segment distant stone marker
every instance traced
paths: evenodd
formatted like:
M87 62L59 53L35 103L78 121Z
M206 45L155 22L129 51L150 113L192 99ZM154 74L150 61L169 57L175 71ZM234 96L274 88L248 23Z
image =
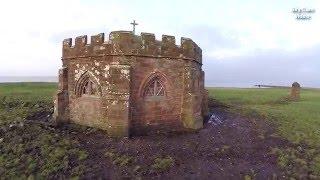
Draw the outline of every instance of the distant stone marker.
M293 100L299 100L300 98L300 91L301 87L299 83L297 82L295 82L292 84L290 98Z

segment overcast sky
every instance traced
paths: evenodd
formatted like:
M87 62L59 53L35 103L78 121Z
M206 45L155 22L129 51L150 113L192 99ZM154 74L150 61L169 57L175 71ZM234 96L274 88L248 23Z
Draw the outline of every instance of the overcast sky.
M55 76L61 64L61 52L62 40L69 37L74 37L85 34L92 35L104 32L108 35L110 31L119 30L131 30L130 22L134 19L138 21L137 33L144 32L156 33L156 39L161 39L162 34L175 35L179 45L181 36L192 38L203 49L203 67L206 73L206 86L238 86L259 84L289 85L295 80L305 86L320 87L320 1L314 0L297 1L293 0L240 0L209 0L205 1L183 0L179 1L167 0L154 1L146 0L109 1L101 0L54 0L50 1L40 0L2 0L0 7L0 32L1 36L0 51L0 76ZM293 8L309 8L317 10L311 14L312 20L296 20L296 15L292 12Z

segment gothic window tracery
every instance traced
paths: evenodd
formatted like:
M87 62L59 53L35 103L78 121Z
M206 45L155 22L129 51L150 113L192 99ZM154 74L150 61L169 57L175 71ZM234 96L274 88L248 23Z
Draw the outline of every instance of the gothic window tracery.
M145 88L144 95L146 97L163 96L165 96L165 89L162 82L161 81L157 76L156 78L154 78L149 82Z
M80 97L84 95L99 95L99 90L97 84L92 80L88 74L84 74L78 81L76 87L76 93L78 97Z
M89 80L83 84L81 91L81 95L85 94L88 95L97 95L97 88L95 84L96 83L94 83L90 80Z

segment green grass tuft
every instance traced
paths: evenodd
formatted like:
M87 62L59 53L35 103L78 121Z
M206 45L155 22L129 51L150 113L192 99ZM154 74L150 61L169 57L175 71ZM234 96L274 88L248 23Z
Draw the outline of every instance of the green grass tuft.
M168 156L164 158L157 158L155 159L153 165L152 163L152 168L159 172L162 172L167 170L172 167L174 163L174 159L172 157Z
M121 167L131 166L135 160L135 158L130 156L126 154L114 153L116 152L111 151L107 151L105 154L105 156L111 160L112 160L113 164L114 164Z

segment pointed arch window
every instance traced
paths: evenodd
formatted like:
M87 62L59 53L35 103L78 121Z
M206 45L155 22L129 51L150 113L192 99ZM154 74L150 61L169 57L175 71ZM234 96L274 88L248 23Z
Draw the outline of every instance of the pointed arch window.
M144 95L146 97L164 96L165 96L165 88L162 81L161 81L159 77L156 77L154 78L149 82L145 88Z
M88 73L86 73L82 75L82 76L78 81L76 87L76 94L79 98L80 97L84 95L93 95L98 96L99 94L99 88L95 82L91 79Z

